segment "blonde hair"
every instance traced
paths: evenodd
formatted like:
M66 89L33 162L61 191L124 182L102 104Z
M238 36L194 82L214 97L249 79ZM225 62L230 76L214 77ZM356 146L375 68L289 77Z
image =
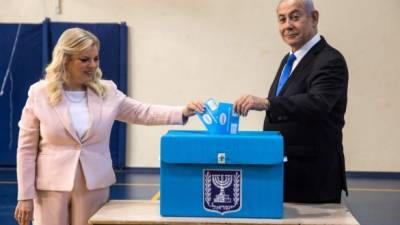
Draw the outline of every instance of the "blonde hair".
M65 64L72 56L81 53L94 45L100 50L100 43L97 37L88 31L78 28L71 28L64 31L60 37L53 51L51 63L46 68L45 80L47 84L47 89L49 100L51 105L56 105L61 101L62 95L63 83L67 80L69 75L65 68ZM106 96L106 90L105 86L101 84L102 73L100 68L97 68L94 77L86 85L94 91L98 95L102 97Z

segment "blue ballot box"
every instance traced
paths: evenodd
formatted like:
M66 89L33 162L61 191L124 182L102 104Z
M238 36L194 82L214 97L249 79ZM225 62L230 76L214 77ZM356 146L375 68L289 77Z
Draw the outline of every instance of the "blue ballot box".
M160 174L161 184L160 212L162 216L209 217L236 217L259 218L283 218L283 139L279 132L240 132L236 134L210 134L205 131L170 131L161 138L161 170Z

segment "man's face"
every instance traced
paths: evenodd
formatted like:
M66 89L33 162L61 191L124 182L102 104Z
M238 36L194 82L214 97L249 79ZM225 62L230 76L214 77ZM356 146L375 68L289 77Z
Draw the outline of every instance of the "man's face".
M318 16L318 12L314 11L310 13L307 13L304 3L300 0L288 0L283 2L278 6L277 11L278 19L279 31L284 42L291 46L293 52L299 49L317 33Z

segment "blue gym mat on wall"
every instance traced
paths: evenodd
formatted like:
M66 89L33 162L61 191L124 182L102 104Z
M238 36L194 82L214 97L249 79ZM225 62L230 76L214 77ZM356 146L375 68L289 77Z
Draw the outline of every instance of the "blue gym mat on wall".
M37 24L0 24L0 86L0 118L0 166L15 166L16 162L16 152L18 137L18 122L20 118L22 109L25 104L27 97L27 92L30 85L43 78L44 69L51 59L51 53L59 37L64 30L73 27L80 27L88 30L95 34L99 39L101 43L100 56L101 63L100 63L104 79L113 80L122 92L127 93L127 25L124 23L91 23L93 24L81 23L52 22L47 18L43 23ZM113 161L113 165L117 168L123 168L125 165L125 151L126 125L120 122L116 122L113 127L110 142L111 153Z

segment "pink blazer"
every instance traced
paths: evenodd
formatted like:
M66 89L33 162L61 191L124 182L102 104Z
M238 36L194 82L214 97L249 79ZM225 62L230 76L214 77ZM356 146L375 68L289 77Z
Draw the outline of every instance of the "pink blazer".
M183 124L182 117L182 107L177 107L145 104L128 97L117 89L116 85L111 81L102 80L107 90L106 98L99 97L88 87L88 105L91 122L90 127L83 138L79 139L72 125L65 97L55 106L50 106L48 99L46 85L46 81L39 81L31 86L28 93L28 98L19 123L19 135L17 155L18 200L31 199L36 198L36 190L70 191L73 187L75 171L79 162L81 163L87 186L89 190L107 187L116 181L109 148L109 141L112 126L115 120L144 125Z

